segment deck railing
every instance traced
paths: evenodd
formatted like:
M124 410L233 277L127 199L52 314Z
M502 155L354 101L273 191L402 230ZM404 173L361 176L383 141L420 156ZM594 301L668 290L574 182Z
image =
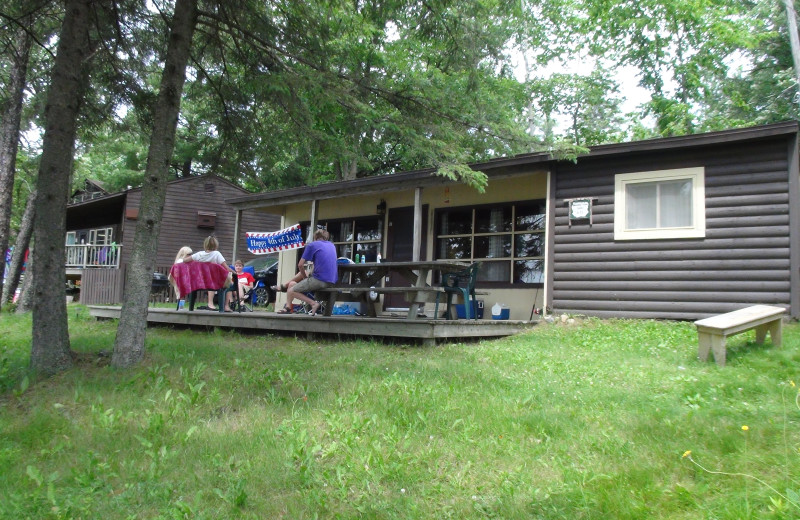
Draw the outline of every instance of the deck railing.
M67 268L119 268L122 245L101 245L78 244L65 246Z

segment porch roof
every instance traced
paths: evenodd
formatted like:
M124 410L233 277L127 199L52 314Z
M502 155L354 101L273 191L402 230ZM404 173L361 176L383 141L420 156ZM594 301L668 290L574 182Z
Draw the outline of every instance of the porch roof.
M66 230L69 231L86 228L117 224L122 219L122 212L125 206L127 192L121 192L117 193L68 205L66 212Z

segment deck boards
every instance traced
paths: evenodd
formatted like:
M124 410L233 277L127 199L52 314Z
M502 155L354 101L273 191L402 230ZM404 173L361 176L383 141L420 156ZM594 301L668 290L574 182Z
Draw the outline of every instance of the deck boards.
M280 315L273 312L220 313L215 311L192 311L151 308L148 313L148 323L155 325L205 326L238 329L261 330L266 333L277 332L335 336L342 335L396 338L422 341L427 344L450 340L506 337L535 327L536 322L509 320L437 320L428 319L408 320L403 317L381 317L375 318L352 316L310 316L302 314ZM119 318L121 306L89 306L90 314L96 318L115 319Z

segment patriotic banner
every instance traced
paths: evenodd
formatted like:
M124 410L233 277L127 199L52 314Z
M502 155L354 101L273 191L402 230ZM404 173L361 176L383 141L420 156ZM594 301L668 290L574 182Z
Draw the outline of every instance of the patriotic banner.
M274 232L265 233L253 232L246 232L247 249L250 252L258 255L271 253L279 251L301 248L305 245L302 237L300 224L299 224Z

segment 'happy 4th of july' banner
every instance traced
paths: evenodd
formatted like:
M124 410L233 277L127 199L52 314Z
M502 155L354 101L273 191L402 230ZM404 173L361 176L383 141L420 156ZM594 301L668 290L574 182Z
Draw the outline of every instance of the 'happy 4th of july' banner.
M260 233L258 232L246 232L247 250L254 254L266 254L274 252L304 247L304 242L301 233L300 223L295 225L275 232Z

